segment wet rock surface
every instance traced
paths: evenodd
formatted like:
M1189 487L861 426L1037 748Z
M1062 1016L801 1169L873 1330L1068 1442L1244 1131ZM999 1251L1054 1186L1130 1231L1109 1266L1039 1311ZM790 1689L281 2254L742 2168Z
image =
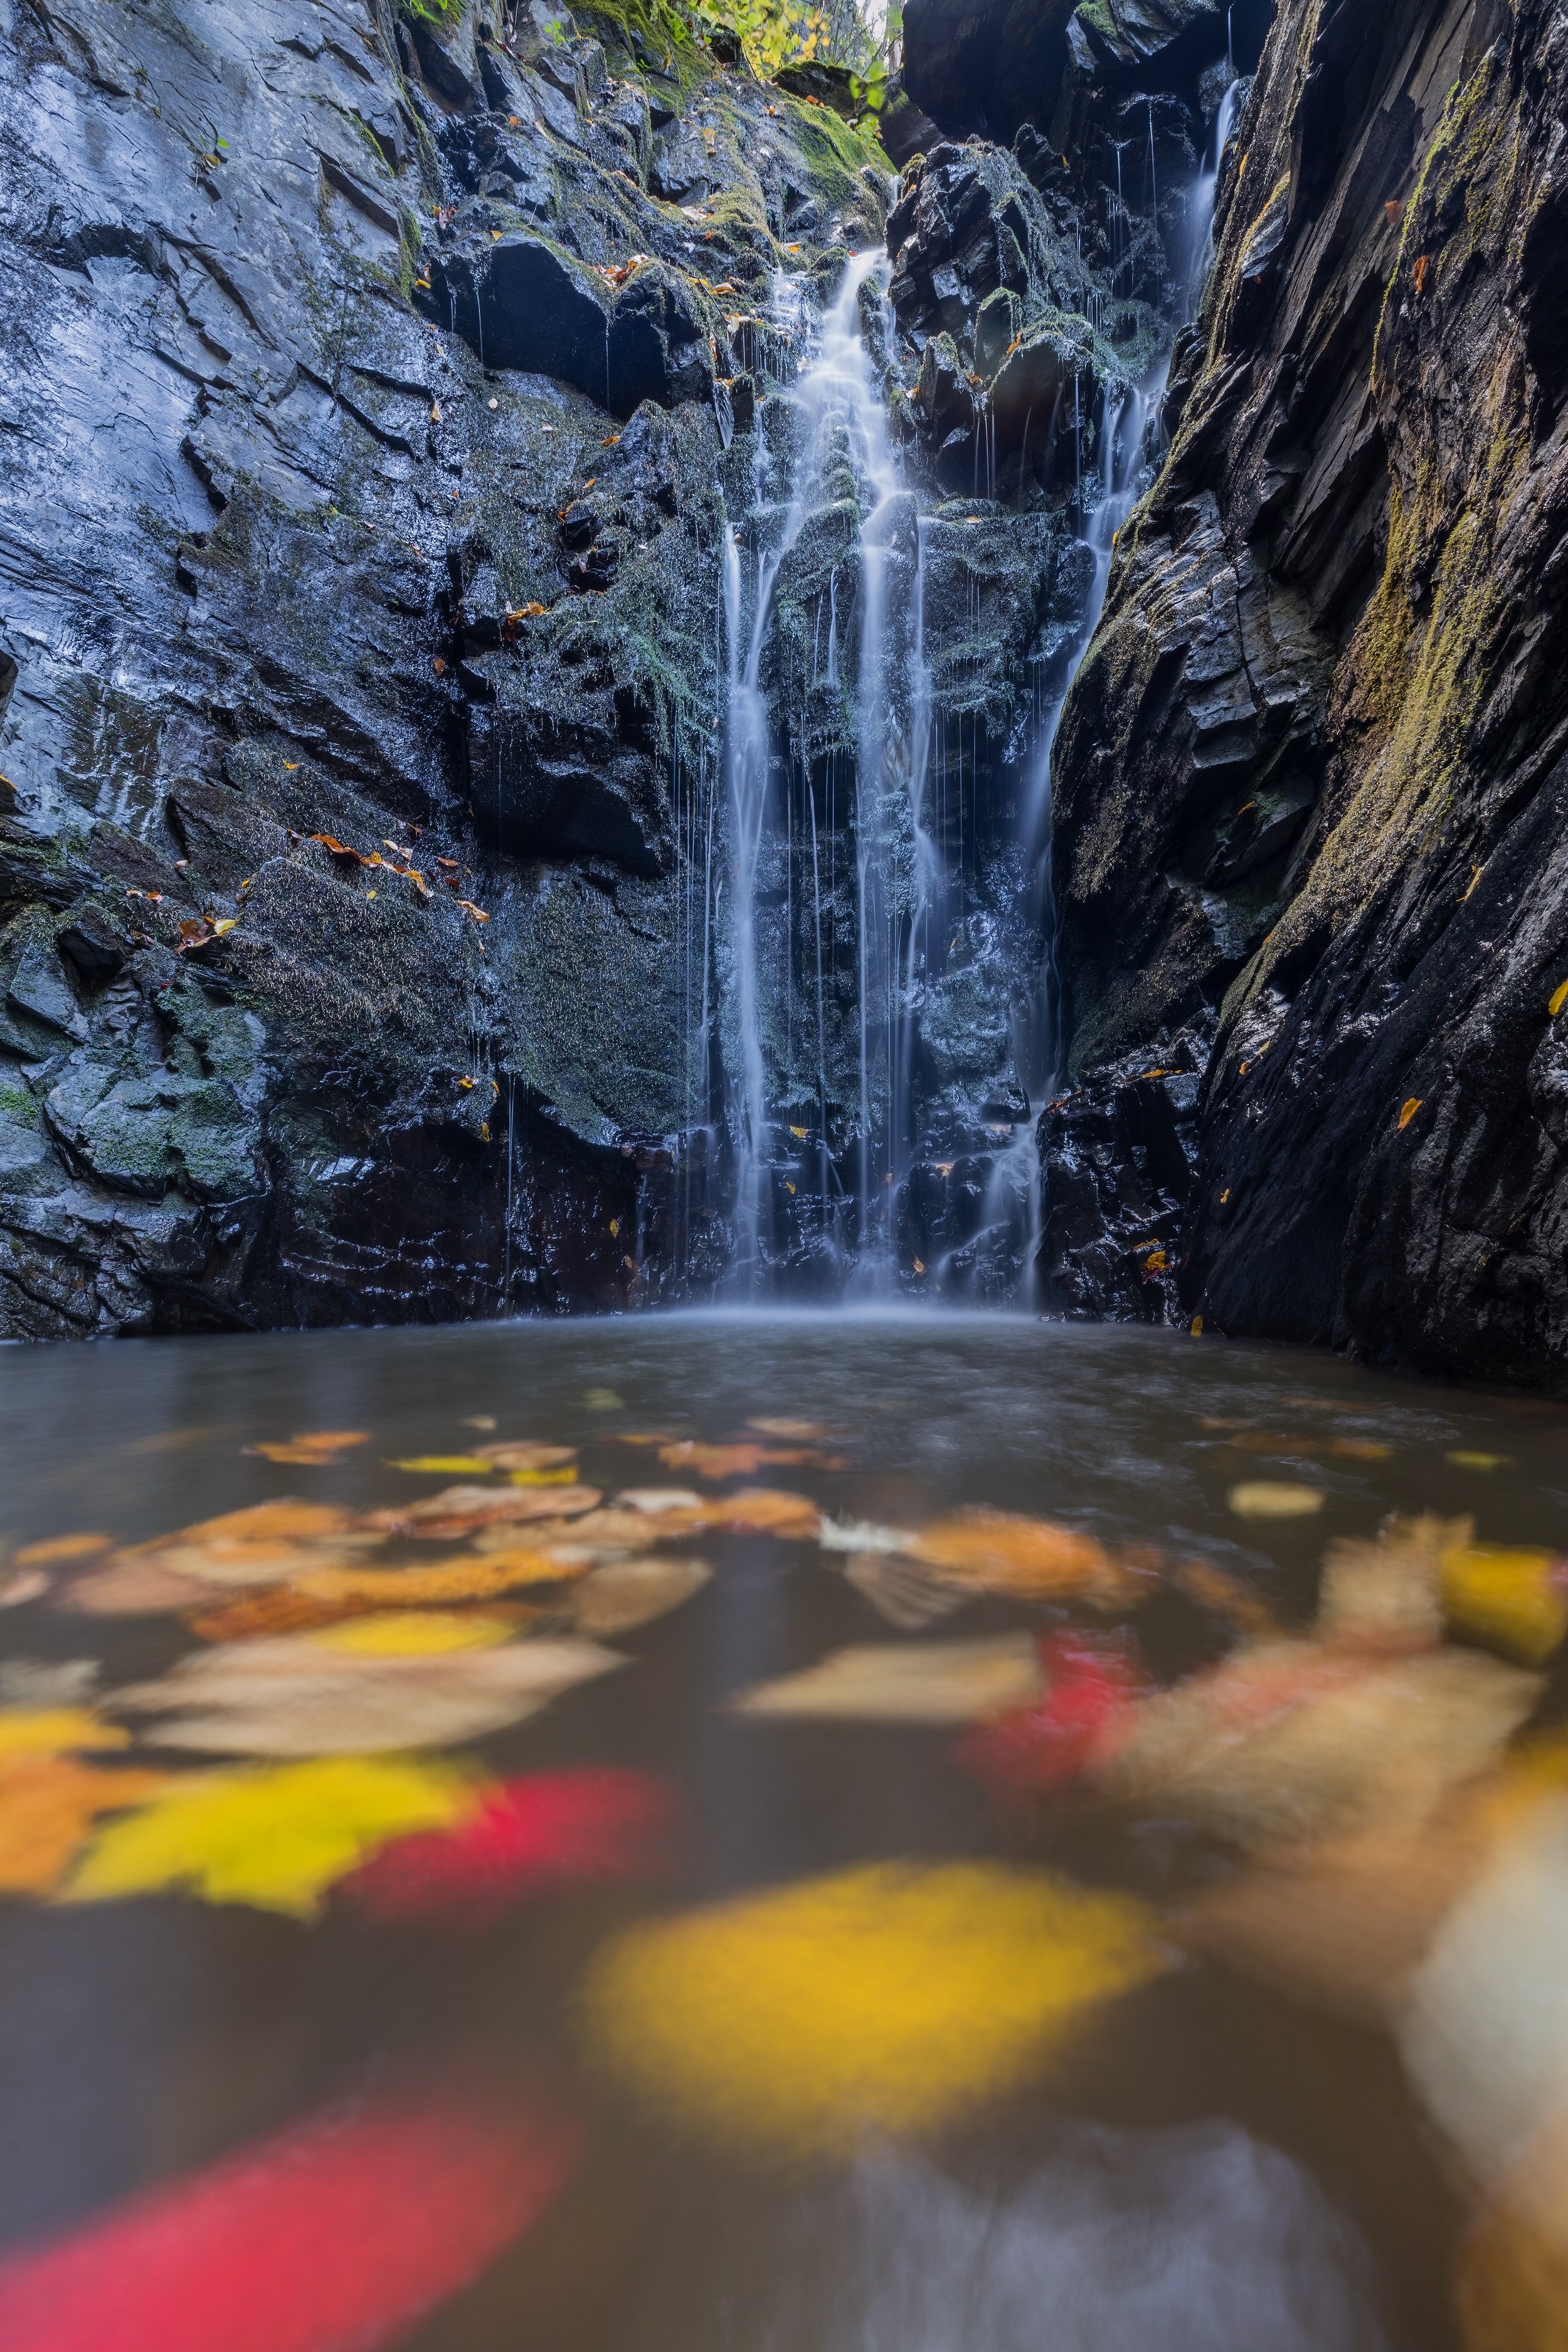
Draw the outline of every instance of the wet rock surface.
M1104 622L1067 705L1055 764L1061 950L1073 1003L1075 1070L1092 1090L1103 1057L1134 1055L1168 1024L1218 1018L1197 1116L1198 1163L1179 1251L1184 1307L1227 1330L1322 1342L1466 1378L1561 1385L1568 1376L1568 1194L1558 1080L1568 954L1568 890L1563 873L1563 347L1542 289L1563 256L1557 156L1568 85L1554 11L1417 0L1378 13L1286 4L1279 10L1219 189L1217 265L1199 320L1172 371L1169 459L1120 546Z

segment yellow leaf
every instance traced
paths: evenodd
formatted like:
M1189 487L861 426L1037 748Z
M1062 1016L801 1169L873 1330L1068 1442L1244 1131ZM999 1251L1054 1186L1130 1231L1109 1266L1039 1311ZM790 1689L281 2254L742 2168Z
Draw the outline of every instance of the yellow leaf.
M214 919L212 926L213 935L221 937L236 927L237 919L222 918Z
M126 1732L102 1722L89 1710L73 1707L0 1710L0 1760L17 1756L62 1754L76 1750L121 1748L129 1744Z
M243 1903L307 1919L316 1915L329 1885L392 1838L414 1831L444 1828L461 1818L476 1802L475 1786L455 1768L392 1758L345 1758L189 1776L149 1805L102 1831L76 1871L60 1899L76 1902L183 1890L214 1903Z
M100 1533L80 1533L45 1539L21 1547L12 1557L13 1567L35 1567L73 1561L95 1556L112 1548L113 1538Z
M1422 1098L1412 1097L1406 1100L1398 1115L1397 1127L1401 1132L1406 1129L1422 1106Z
M1549 1002L1549 1014L1555 1018L1568 1003L1568 980L1564 980L1555 990Z
M1321 1490L1292 1483L1252 1480L1231 1487L1227 1497L1229 1508L1239 1517L1260 1518L1284 1518L1309 1516L1322 1509L1326 1498Z
M380 1657L436 1655L470 1649L493 1647L511 1638L517 1630L515 1621L507 1617L436 1611L396 1612L371 1613L307 1637L319 1646L352 1656Z
M1511 1456L1479 1451L1455 1450L1445 1454L1445 1460L1457 1466L1479 1471L1489 1472L1511 1465ZM18 1554L19 1561L24 1555Z
M928 1868L883 1863L636 1927L612 1940L590 1964L580 2007L584 2035L598 2062L681 2126L785 2156L853 2152L869 2135L930 2130L1034 2074L1088 2007L1134 1989L1165 1966L1148 1912L1132 1897L1089 1892L1051 1874L976 1864Z
M1568 1575L1568 1563L1544 1549L1469 1545L1444 1551L1441 1562L1441 1591L1445 1612L1451 1627L1531 1665L1542 1664L1560 1645L1568 1631L1568 1599L1559 1580Z
M496 1465L476 1454L453 1454L449 1455L425 1455L392 1460L386 1465L401 1471L421 1475L487 1475Z

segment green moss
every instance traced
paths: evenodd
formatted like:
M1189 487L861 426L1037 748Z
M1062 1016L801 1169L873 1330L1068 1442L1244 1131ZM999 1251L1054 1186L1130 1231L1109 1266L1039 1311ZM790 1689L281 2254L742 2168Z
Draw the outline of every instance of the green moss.
M25 1087L0 1086L0 1118L14 1126L36 1129L40 1126L40 1107L34 1096Z

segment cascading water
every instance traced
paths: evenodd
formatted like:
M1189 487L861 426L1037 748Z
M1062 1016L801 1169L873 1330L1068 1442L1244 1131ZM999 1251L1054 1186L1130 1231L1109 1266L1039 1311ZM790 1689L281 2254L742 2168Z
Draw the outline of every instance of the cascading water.
M772 1233L772 1154L758 902L764 846L783 761L774 743L763 680L778 580L812 513L847 488L858 516L858 653L853 709L859 1255L871 1256L886 1221L873 1207L880 1176L897 1181L900 1073L905 1066L904 960L915 955L939 862L922 824L930 696L921 671L920 546L913 498L904 487L890 442L886 404L864 347L862 289L886 266L877 254L852 257L836 297L823 315L815 350L789 395L793 423L788 499L772 508L758 499L748 571L742 534L730 525L724 548L727 681L726 761L733 851L729 938L733 979L737 1283L754 1289L766 1271ZM821 1189L825 1224L829 1215L822 936L825 916L815 798L809 790ZM830 575L826 684L841 687L838 568Z
M983 744L953 648L982 629L983 588L970 571L967 617L955 618L955 527L988 519L908 480L890 429L880 345L888 264L879 253L854 257L811 333L798 278L779 282L773 310L777 339L806 346L792 383L771 386L755 442L749 510L724 537L725 726L723 879L712 890L723 1003L719 1024L733 1184L732 1285L748 1296L786 1284L876 1293L916 1277L936 1290L1030 1298L1043 1217L1035 1131L1040 1105L1060 1088L1064 1045L1051 862L1051 761L1070 681L1101 619L1118 535L1144 486L1167 361L1135 385L1113 379L1093 415L1087 394L1108 371L1069 346L1051 401L1047 445L1025 502L1030 420L1019 462L1019 529L1053 516L1058 549L1086 551L1082 588L1042 641L1035 723L1016 787L998 785L998 739ZM1216 121L1212 163L1188 194L1186 264L1163 276L1179 317L1196 305L1208 256L1217 183L1239 88L1232 78ZM932 1027L1001 1017L1003 1064L1011 1067L993 1080L944 1080ZM996 509L996 419L985 390L974 396L972 505ZM940 698L927 642L931 547L944 551ZM1133 255L1117 151L1117 205L1109 218L1113 287ZM1159 230L1153 106L1147 111L1149 226ZM931 1181L953 1179L970 1205L932 1204ZM953 1010L967 985L978 1013ZM1016 943L998 948L998 927L1011 924ZM1011 847L999 825L1011 801Z

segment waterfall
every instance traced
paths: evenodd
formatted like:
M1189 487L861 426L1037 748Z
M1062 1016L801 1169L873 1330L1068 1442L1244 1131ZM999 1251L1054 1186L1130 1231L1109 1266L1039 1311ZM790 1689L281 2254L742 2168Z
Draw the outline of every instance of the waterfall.
M736 1163L737 1283L754 1291L765 1276L772 1236L774 1153L768 1110L768 989L758 900L769 823L780 824L775 784L785 764L775 750L763 682L779 574L816 508L831 501L829 478L849 468L859 520L858 656L854 664L854 842L859 1249L863 1257L884 1249L887 1223L880 1196L898 1181L908 1089L904 969L932 899L936 855L923 824L930 695L921 669L920 546L913 503L892 449L884 399L863 343L861 291L887 264L873 251L853 257L821 323L815 349L787 397L793 415L789 489L781 513L761 498L745 536L729 525L724 543L724 604L727 646L726 774L732 839L729 927L734 1043L731 1128ZM830 1181L822 930L832 916L837 874L830 867L828 908L824 908L815 797L809 779L821 1197L827 1226ZM840 686L841 626L838 565L829 573L826 682ZM909 845L913 845L914 907L894 868ZM795 1002L787 965L794 943L786 931L785 1007ZM897 593L901 572L914 572L914 593ZM915 646L907 663L898 657L906 637Z
M1241 83L1233 71L1217 111L1212 157L1193 186L1189 217L1185 317L1195 317L1213 257L1212 237L1218 179L1226 148L1231 133Z

